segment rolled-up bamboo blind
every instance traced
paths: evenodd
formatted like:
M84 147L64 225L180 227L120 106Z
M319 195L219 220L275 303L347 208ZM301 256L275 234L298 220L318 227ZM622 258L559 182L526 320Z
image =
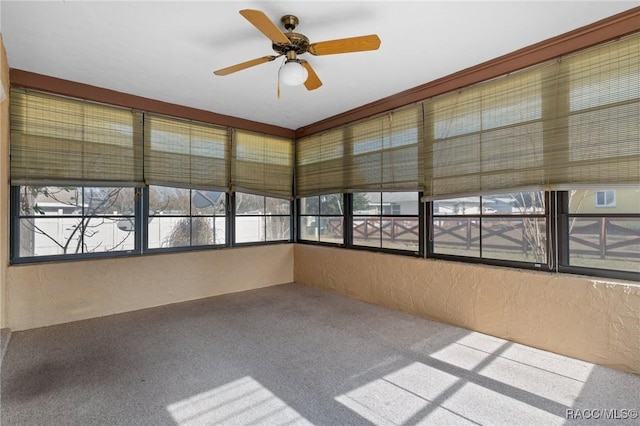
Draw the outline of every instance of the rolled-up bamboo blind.
M293 178L293 140L239 130L235 130L233 138L233 150L231 181L233 191L246 192L270 196L292 198Z
M230 157L229 131L225 128L152 115L145 115L145 148L144 152L145 164L144 174L146 183L180 187L217 190L225 191L229 189Z
M424 101L426 131L424 140L425 194L427 199L534 188L547 190L562 189L578 185L640 184L640 35L630 37L538 65L520 72Z
M143 184L142 147L142 119L141 114L120 108L15 88L10 93L11 109L10 113L11 141L11 181L13 185L58 183L83 184L90 182L118 183L124 185Z
M360 121L344 127L298 140L297 144L297 195L304 196L319 194L361 191L417 191L421 189L422 179L421 155L422 111L421 104Z

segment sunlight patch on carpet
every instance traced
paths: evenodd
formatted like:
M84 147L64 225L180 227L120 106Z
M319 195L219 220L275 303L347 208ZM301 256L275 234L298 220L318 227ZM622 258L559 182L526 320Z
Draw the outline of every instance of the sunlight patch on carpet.
M279 425L298 425L303 426L312 425L304 417L251 377L247 376L211 390L167 406L169 412L178 425L182 426L226 424Z

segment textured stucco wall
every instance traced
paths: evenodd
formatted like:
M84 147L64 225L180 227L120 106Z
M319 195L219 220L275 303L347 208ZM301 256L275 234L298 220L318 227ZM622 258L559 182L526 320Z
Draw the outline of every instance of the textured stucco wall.
M591 362L640 374L640 284L629 282L616 282L593 278L434 260L428 260L387 254L296 244L294 254L294 278L296 282L455 325Z
M2 87L0 89L0 328L7 328L6 293L6 274L8 262L8 249L9 239L8 235L9 225L9 213L8 209L9 203L9 102L8 98L9 88L9 69L5 49L2 40L2 36L0 33L0 78Z
M289 244L274 245L134 257L10 266L7 275L8 324L13 331L22 330L124 312L189 300L281 284L293 281L293 245Z

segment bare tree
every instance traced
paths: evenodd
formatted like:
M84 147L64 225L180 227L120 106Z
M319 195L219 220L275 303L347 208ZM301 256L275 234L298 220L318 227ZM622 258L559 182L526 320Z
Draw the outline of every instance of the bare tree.
M268 214L265 219L266 235L266 240L274 240L289 239L290 235L290 204L289 200L266 197L266 211Z
M170 247L186 246L208 245L214 243L214 235L206 217L192 217L180 219L173 228L167 242Z
M105 215L110 212L132 210L134 199L129 200L123 193L124 188L87 188L67 187L27 186L22 188L21 201L21 214L30 217L22 221L21 229L30 231L31 235L24 233L21 241L23 246L27 246L31 253L34 249L34 236L39 235L47 239L61 250L63 254L76 253L84 253L100 251L117 251L132 237L130 232L122 234L121 240L110 247L103 247L103 242L99 241L92 247L88 245L87 240L99 234L101 227L106 223L114 223L114 219ZM42 204L46 202L54 202L59 206L70 211L68 219L76 221L66 227L64 235L55 235L38 225L34 215L47 216ZM57 220L64 220L68 217L61 217Z
M542 217L525 217L521 217L523 229L524 248L525 256L528 257L530 252L536 262L546 262L546 246L547 242L546 225L546 218ZM529 192L522 192L510 194L516 207L519 209L521 214L536 213L544 212L545 201L544 200L544 192L538 191L533 191Z
M221 193L216 192L163 187L162 189L150 191L150 206L152 206L153 214L160 214L165 212L179 216L188 216L180 218L164 241L165 245L171 247L197 245L208 245L216 242L216 228L210 224L210 218L225 213L225 199Z
M577 190L572 190L568 191L569 197L568 204L571 209L572 203L576 203L575 212L579 212L586 197L588 191L584 190L579 191ZM577 219L576 217L571 217L569 221L569 235L574 227ZM578 196L578 192L580 195ZM577 197L577 201L575 200Z
M546 233L546 219L539 217L522 217L523 231L523 236L525 240L526 248L526 254L531 251L535 260L545 262L547 236ZM540 191L533 191L531 192L522 192L510 194L514 203L521 213L534 213L544 208L544 192ZM586 191L569 190L568 193L568 205L570 206L574 203L578 203L574 210L579 211L580 207L585 199ZM570 234L576 222L576 216L569 219L569 232Z

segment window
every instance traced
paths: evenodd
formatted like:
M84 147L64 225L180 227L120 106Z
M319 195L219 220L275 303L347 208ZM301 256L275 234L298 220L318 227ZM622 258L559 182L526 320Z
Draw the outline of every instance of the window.
M544 192L534 191L482 196L456 198L434 201L432 205L433 210L431 234L434 254L461 256L508 261L525 262L539 264L547 263L547 222L545 214L545 203Z
M342 194L328 194L324 195L301 198L299 202L300 210L300 240L315 241L329 243L340 244L344 244L344 220L345 216L344 203L344 198Z
M615 190L573 190L567 192L568 202L567 228L568 236L568 254L565 264L572 267L581 267L636 272L640 272L640 187L621 187ZM602 207L610 207L603 211Z
M433 253L451 255L473 257L480 257L480 232L479 228L480 214L480 197L461 197L435 201L432 204L431 240Z
M291 233L291 201L284 199L264 196L238 192L235 196L235 243L241 243L275 241L289 241Z
M20 186L18 195L19 211L17 217L17 224L14 228L14 251L20 258L27 258L72 255L87 255L97 253L120 252L132 252L136 248L134 207L136 195L136 188L112 187L55 186Z
M596 191L595 196L595 207L616 207L615 192L614 190L607 190L603 191Z
M149 189L149 216L147 238L147 247L151 249L202 246L221 245L225 243L226 227L226 197L224 193L212 191L198 190L159 186L151 185Z
M419 203L418 192L366 192L366 193L353 193L352 209L353 217L352 229L353 245L419 252L420 248Z

